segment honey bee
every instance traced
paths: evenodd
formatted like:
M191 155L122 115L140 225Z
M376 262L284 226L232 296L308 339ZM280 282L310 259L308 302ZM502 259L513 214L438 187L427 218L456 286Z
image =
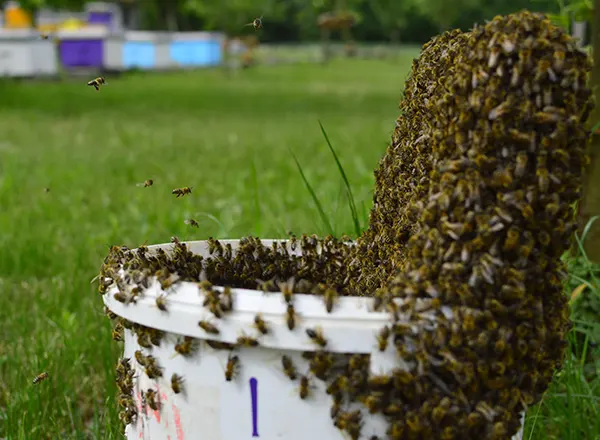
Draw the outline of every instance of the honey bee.
M233 308L233 297L231 288L226 286L223 291L221 295L222 299L219 304L222 310L225 311L231 311Z
M44 191L45 193L49 193L50 192L50 188L46 187L45 186Z
M159 407L158 396L156 391L151 389L148 389L145 394L145 400L148 406L153 410L158 411Z
M269 327L262 317L261 314L257 314L254 319L254 326L261 334L265 335L269 333Z
M228 360L226 367L225 374L226 381L230 382L235 377L239 370L239 357L236 355L233 356L229 355Z
M128 303L129 301L129 296L121 292L118 292L113 295L115 300L116 300L122 303Z
M171 385L172 389L175 394L179 394L182 390L183 378L176 374L174 372L171 378Z
M164 312L168 311L167 310L166 301L166 297L165 295L161 295L156 298L156 305L158 308L160 310Z
M151 179L147 179L142 183L138 183L137 186L140 187L149 187L153 185L153 180Z
M220 333L219 329L214 325L205 320L201 320L198 324L204 331L211 334L215 334L215 335Z
M287 324L288 328L290 331L294 329L296 324L296 316L294 307L292 304L288 304L287 308L286 317Z
M33 384L37 384L41 382L49 377L49 374L46 372L44 372L40 374L33 379Z
M337 300L338 296L336 289L331 288L327 288L324 293L324 297L327 313L331 313L336 300Z
M104 77L98 77L92 80L87 83L88 86L93 86L98 92L99 90L101 85L107 84Z
M322 330L322 329L318 327L314 329L306 329L306 332L310 339L316 344L323 348L327 346L327 341L323 335Z
M205 340L206 344L210 346L212 348L216 350L231 350L235 348L236 347L232 344L227 343L218 341Z
M385 351L388 345L388 342L390 334L391 334L390 329L388 326L384 326L379 333L377 337L378 343L378 347L380 351Z
M172 190L172 194L175 194L177 198L185 196L187 194L191 194L192 192L192 188L194 187L185 187L181 188L176 188Z
M253 26L255 30L261 29L263 25L262 19L263 17L262 14L260 18L256 18L251 22L244 25L244 27L249 26Z
M289 379L294 381L297 377L297 372L294 364L290 357L286 355L283 355L281 360L284 372Z
M286 282L280 282L279 281L278 286L283 296L285 301L289 304L292 302L295 284L295 281L294 277L289 278Z
M118 341L123 341L123 336L124 328L122 324L121 323L117 323L114 328L112 332L112 336L113 340Z
M346 431L349 435L352 440L358 440L360 437L360 433L362 426L362 415L360 410L349 412L343 412L338 415L335 420L334 424L338 429Z
M304 400L305 399L309 396L310 392L310 381L307 375L301 375L300 380L299 394L300 398Z
M195 219L191 218L189 219L187 219L183 222L187 225L189 225L193 227L199 228L199 224Z
M145 367L147 363L146 357L143 354L140 350L136 350L134 355L135 355L136 360L141 366Z
M145 371L148 378L153 379L160 377L162 377L162 368L158 364L155 357L148 355L145 359Z
M238 344L245 347L255 347L259 345L258 341L254 338L250 337L246 335L243 334L237 338L237 344Z
M193 337L185 336L183 341L180 342L175 345L175 351L180 354L186 356L192 355L195 349L196 345Z

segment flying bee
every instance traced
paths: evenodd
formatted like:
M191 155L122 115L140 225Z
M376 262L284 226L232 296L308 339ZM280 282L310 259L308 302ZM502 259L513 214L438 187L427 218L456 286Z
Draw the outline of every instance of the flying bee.
M199 228L199 224L198 223L195 219L191 218L185 220L184 223L193 227Z
M294 307L292 304L288 304L286 314L286 319L288 328L290 331L294 329L296 324L296 316Z
M380 351L385 351L388 345L388 341L391 333L389 328L388 326L384 326L379 333L377 337L378 343L378 347Z
M323 348L327 346L327 341L323 335L322 330L322 329L318 327L314 329L306 329L306 332L310 339L316 344Z
M153 185L153 180L151 179L148 179L143 182L144 183L139 183L135 186L142 187L149 187Z
M167 310L166 301L166 296L164 295L159 295L156 299L156 305L158 308L160 310L164 312L168 311Z
M254 321L254 326L261 334L265 335L269 333L269 327L262 317L260 313L255 316Z
M92 80L87 83L88 86L93 86L98 92L99 90L101 85L107 84L104 77L98 77Z
M238 344L245 347L255 347L259 345L258 341L254 338L250 337L246 335L243 334L237 338L237 344Z
M324 295L323 293L327 312L331 313L334 305L338 297L337 289L329 288L325 290Z
M262 19L264 15L263 13L260 18L256 18L251 22L244 25L244 27L249 26L253 26L255 30L261 29L263 25Z
M37 384L41 382L49 377L49 374L46 372L44 372L40 374L33 379L33 384Z
M49 193L50 192L50 188L46 187L45 186L44 191L45 193Z
M171 385L172 389L175 394L179 394L182 390L183 378L176 374L174 372L171 378Z
M176 198L182 197L186 195L187 194L191 194L192 192L192 188L194 187L184 187L182 188L176 188L172 190L172 194L176 195Z
M220 333L219 329L214 325L205 320L201 320L198 324L202 329L208 333L212 334L216 334L215 335Z
M227 365L226 366L225 375L226 381L230 382L235 377L239 370L239 358L237 355L231 356L231 353L228 357Z
M297 374L295 366L293 363L292 359L288 356L287 355L283 355L281 360L284 372L286 375L290 380L294 380L297 378Z

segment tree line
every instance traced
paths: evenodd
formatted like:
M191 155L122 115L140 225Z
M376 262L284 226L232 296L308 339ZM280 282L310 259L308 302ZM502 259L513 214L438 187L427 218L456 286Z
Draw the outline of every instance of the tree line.
M253 0L112 0L121 4L128 27L147 30L161 30L184 31L212 29L224 31L231 36L243 35L253 28L243 26L261 15L265 26L261 30L261 41L272 42L319 40L320 34L317 21L321 14L328 12L350 11L356 19L351 31L352 38L357 41L389 41L409 43L423 43L433 35L452 28L470 29L474 23L481 23L499 14L505 14L523 9L556 14L565 10L564 0ZM34 13L36 9L45 7L81 11L85 4L86 0L20 0L20 5ZM578 4L585 4L586 0L578 0Z

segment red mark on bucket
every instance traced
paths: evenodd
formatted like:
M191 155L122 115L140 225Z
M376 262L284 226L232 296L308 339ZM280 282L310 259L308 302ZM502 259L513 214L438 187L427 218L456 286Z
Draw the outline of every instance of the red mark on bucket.
M258 404L257 387L258 383L256 378L253 377L249 379L251 394L252 416L252 420L253 430L252 437L259 437L257 426L257 418Z
M174 421L176 428L176 430L177 440L183 440L184 438L183 430L181 424L181 418L179 409L177 408L175 404L172 404L172 408L174 416Z
M162 402L168 402L168 398L165 392L162 392L161 394L161 398ZM168 418L165 418L165 426L168 430L169 423L168 425ZM170 435L169 438L168 440L170 440Z

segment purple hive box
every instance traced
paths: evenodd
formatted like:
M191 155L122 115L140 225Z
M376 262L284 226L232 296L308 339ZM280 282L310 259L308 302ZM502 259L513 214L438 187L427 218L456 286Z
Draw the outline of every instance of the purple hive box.
M85 28L76 30L60 31L57 36L59 40L59 52L61 63L66 69L83 68L93 68L100 69L103 67L104 55L104 40L108 34L108 29L102 26L95 28Z

